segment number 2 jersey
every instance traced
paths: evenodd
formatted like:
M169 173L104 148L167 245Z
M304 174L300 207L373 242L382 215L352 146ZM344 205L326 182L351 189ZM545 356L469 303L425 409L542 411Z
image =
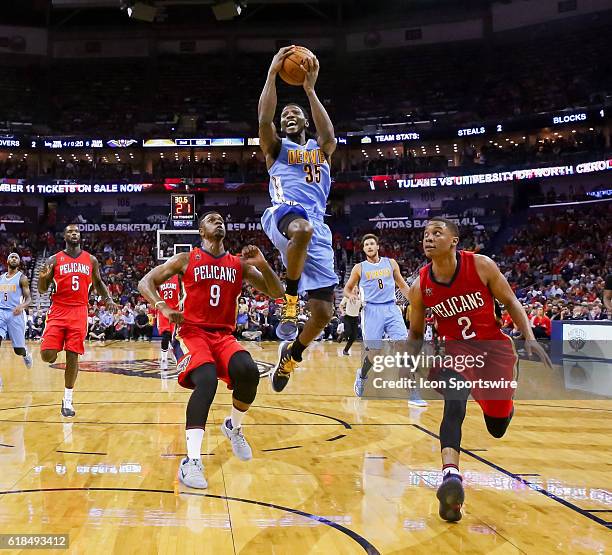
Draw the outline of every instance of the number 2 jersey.
M444 284L437 281L433 275L431 262L420 270L420 286L424 305L432 309L437 328L438 335L448 340L492 340L501 339L508 340L507 336L501 332L495 316L495 302L492 294L480 278L476 269L474 252L458 251L456 271L450 283Z
M220 256L216 257L196 246L190 253L189 263L182 279L184 291L183 307L184 325L192 325L208 330L225 331L229 334L235 329L238 301L242 291L242 267L240 258L227 252Z
M89 292L92 285L93 267L90 253L83 250L77 257L73 257L62 251L55 255L55 262L53 278L54 290L52 297L52 301L54 305L60 305L69 307L80 306L88 306Z
M289 202L294 202L299 204L311 215L322 217L325 213L326 205L331 186L330 167L325 155L315 139L309 139L303 146L283 137L280 151L274 163L269 170L270 177L269 188L270 197L273 205Z

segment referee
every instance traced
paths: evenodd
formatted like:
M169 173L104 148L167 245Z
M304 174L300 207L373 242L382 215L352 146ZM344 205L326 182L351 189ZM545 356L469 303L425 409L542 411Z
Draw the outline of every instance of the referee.
M343 351L343 355L350 356L350 349L354 341L356 340L358 331L358 323L359 315L362 305L358 295L358 289L356 286L355 289L356 297L352 298L344 297L343 298L340 304L340 309L344 311L344 333L347 339L347 342Z

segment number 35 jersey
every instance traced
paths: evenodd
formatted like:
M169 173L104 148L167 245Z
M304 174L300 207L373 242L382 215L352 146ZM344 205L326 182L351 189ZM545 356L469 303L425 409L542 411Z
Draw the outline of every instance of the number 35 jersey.
M242 291L242 268L240 258L227 252L220 256L216 257L196 246L190 253L189 263L182 280L185 295L183 301L184 324L197 326L204 329L231 332L235 329L238 301Z
M90 253L83 251L76 257L69 256L64 250L55 255L55 262L53 279L54 287L54 291L52 297L53 304L71 307L88 305L89 293L92 284L93 266Z
M270 178L269 189L271 200L273 205L289 202L299 203L306 211L310 215L322 217L325 213L326 204L331 185L330 170L329 164L323 152L315 139L308 139L305 145L300 145L283 137L279 155L269 170Z
M432 309L438 333L441 337L452 340L483 340L508 339L500 329L495 316L494 298L487 286L483 283L478 274L475 263L475 256L473 252L457 251L457 267L454 275L449 284L440 283L436 280L433 274L431 262L420 270L420 287L424 305Z

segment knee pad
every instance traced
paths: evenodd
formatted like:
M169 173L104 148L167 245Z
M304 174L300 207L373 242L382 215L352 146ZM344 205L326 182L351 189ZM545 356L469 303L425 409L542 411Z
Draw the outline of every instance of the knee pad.
M205 363L191 371L190 376L192 382L195 386L195 389L211 389L216 390L217 381L217 377L215 365L212 363Z
M500 438L503 437L508 428L513 415L513 411L508 417L492 417L484 414L484 418L487 429L492 436L496 438Z
M251 404L255 398L259 382L259 368L248 352L244 351L239 351L232 356L229 363L229 376L232 382L234 390L233 394L234 398L246 404Z
M161 349L165 351L168 350L172 335L169 331L166 331L162 333L161 340Z
M319 288L307 291L309 300L312 299L316 299L327 302L333 303L334 299L335 286L329 286L327 287ZM329 311L333 314L333 310Z

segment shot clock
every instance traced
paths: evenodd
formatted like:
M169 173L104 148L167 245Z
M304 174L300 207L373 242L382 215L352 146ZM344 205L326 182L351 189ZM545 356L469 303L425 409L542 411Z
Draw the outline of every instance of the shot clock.
M190 228L194 226L196 221L195 200L195 194L171 194L171 218L173 225L175 228L179 227Z

